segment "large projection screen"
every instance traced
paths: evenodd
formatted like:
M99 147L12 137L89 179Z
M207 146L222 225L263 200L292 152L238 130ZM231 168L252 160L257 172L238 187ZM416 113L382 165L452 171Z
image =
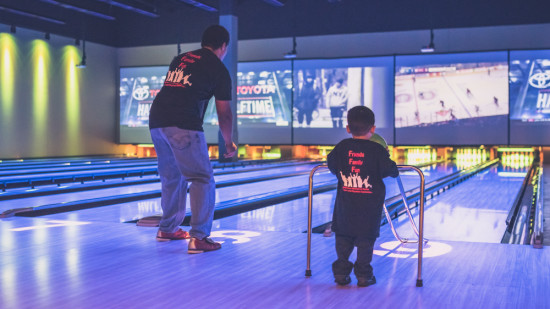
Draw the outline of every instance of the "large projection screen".
M508 65L507 52L486 52L478 53L396 56L395 88L395 111L396 145L459 145L508 144Z
M387 140L390 145L394 142L393 131L393 57L373 57L367 58L331 59L315 60L296 60L294 66L293 136L295 144L316 145L314 144L333 145L345 138L352 137L346 131L346 115L348 110L355 106L361 105L369 107L374 111L376 120L376 132Z
M236 104L238 129L238 144L257 144L261 145L284 144L291 144L291 122L292 118L291 111L292 80L291 61L270 61L268 62L246 62L238 64ZM214 101L210 101L204 119L204 127L206 139L209 144L218 144L218 122Z
M164 81L168 66L155 66L153 67L128 67L120 68L119 111L119 143L126 144L152 143L148 127L149 121L149 113L150 107L156 95L160 90Z
M539 145L546 146L550 145L550 50L531 51L510 51L510 71L509 76L510 98L510 144L517 145Z

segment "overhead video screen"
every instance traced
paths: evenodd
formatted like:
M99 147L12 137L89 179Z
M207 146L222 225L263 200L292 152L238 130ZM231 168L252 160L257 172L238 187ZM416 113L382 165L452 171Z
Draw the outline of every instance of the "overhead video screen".
M239 63L237 77L237 106L238 138L239 144L260 144L264 145L275 144L291 144L291 129L290 125L292 118L291 108L292 80L291 61L271 61L269 62L261 62ZM204 127L207 143L218 143L218 120L213 100L208 106L204 120Z
M516 145L550 145L550 50L541 50L539 51L510 51L510 58L509 83L510 91L510 143Z
M395 96L395 113L396 143L402 145L422 145L426 144L439 145L498 144L508 144L508 65L506 52L482 53L402 56L396 57Z
M274 62L242 63L238 64L237 87L237 107L240 144L291 144L291 100L292 78L291 67L289 61ZM120 143L151 143L148 125L149 109L156 95L160 90L164 81L168 66L144 67L120 68ZM207 142L214 144L218 143L218 121L213 98L207 108L204 120L204 129Z
M294 84L295 88L293 110L293 135L295 144L335 144L345 138L352 137L346 132L347 118L347 111L353 107L361 105L369 107L374 111L376 120L376 132L385 138L388 143L393 143L393 106L392 102L393 82L393 57L375 57L373 58L359 58L320 60L297 60L294 64Z
M119 142L132 144L145 143L152 143L148 127L149 121L149 112L151 104L163 85L168 66L156 66L154 67L129 67L120 69L120 86L119 93L120 105Z

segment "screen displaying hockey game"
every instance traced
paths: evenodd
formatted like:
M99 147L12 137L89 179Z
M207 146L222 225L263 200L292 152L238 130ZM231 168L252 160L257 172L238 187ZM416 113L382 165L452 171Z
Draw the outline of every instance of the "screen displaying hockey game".
M506 52L490 52L484 53L396 56L395 91L395 113L396 143L401 145L420 144L447 145L488 144L494 143L508 144L508 65Z
M510 58L509 82L510 92L510 144L519 145L550 145L550 134L548 133L550 129L550 50L540 50L536 51L510 51Z

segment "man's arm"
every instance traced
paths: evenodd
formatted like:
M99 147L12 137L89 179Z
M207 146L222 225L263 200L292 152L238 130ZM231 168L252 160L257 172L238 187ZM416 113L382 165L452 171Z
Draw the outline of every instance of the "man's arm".
M215 100L220 130L225 142L226 149L227 153L223 156L227 158L233 157L236 151L236 146L233 142L232 137L232 125L233 117L230 104L231 101L223 100Z

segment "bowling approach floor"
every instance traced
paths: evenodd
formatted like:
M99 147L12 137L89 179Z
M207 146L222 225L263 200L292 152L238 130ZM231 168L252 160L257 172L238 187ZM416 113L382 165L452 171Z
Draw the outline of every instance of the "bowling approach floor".
M340 287L333 283L330 265L335 258L333 237L312 236L312 277L305 278L306 256L307 199L301 199L248 212L214 221L212 237L223 242L222 250L196 255L186 254L186 241L157 242L153 239L157 229L119 222L130 212L140 207L139 202L57 214L34 218L14 217L0 220L0 308L165 308L169 307L230 308L529 308L550 308L547 293L550 289L550 254L547 249L534 249L530 246L498 244L504 231L507 212L522 182L522 177L503 177L499 175L500 167L493 167L427 202L424 237L430 239L424 251L422 278L424 287L416 287L417 261L415 245L398 246L387 224L382 227L372 264L377 278L377 284L366 288L357 287L354 280L350 286ZM334 192L330 191L315 196L314 225L329 221ZM454 172L457 166L439 165L424 169L427 178ZM226 188L236 196L250 192L251 184ZM283 180L256 183L262 188L285 187ZM406 220L398 219L398 232L405 235L411 231ZM405 187L413 185L415 178L411 175L402 175ZM389 196L398 191L390 178L387 182ZM157 198L146 203L156 212ZM299 176L291 184L307 181L307 177ZM224 200L224 190L219 189L218 198Z

